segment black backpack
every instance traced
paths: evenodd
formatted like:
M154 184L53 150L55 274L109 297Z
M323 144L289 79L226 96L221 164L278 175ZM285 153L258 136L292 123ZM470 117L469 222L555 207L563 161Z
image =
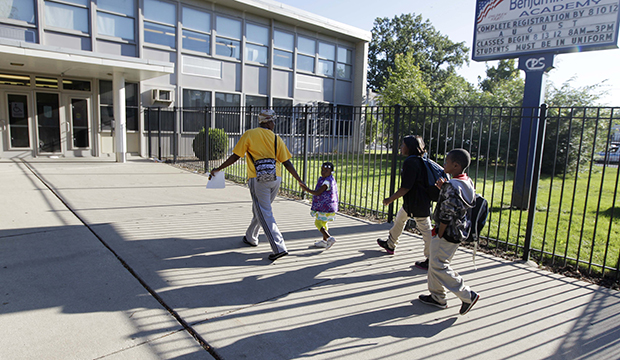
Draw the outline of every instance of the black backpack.
M477 249L479 242L479 238L480 234L486 223L488 216L488 201L479 194L475 194L475 203L473 208L469 209L468 214L469 219L471 222L469 234L466 242L474 242L474 247L473 256L474 268L477 269L475 262L475 257Z
M432 160L427 158L427 156L423 156L425 157L421 157L423 163L426 169L427 176L426 187L426 191L431 201L437 202L439 199L440 188L439 190L435 185L435 184L439 178L447 178L446 174L443 167Z

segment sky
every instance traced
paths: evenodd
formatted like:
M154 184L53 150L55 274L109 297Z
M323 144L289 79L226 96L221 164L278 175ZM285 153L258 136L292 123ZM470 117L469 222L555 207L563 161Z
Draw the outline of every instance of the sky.
M349 25L368 31L372 30L375 18L386 17L390 19L405 13L413 13L429 20L436 29L454 42L464 42L470 50L470 63L457 71L474 85L478 85L478 76L485 78L486 66L495 66L498 61L478 62L471 60L471 51L473 39L476 0L385 0L381 1L369 0L275 0L281 3L291 6ZM571 84L574 88L603 83L603 89L610 93L599 101L600 105L620 106L620 49L603 50L555 55L554 68L548 74L547 81L558 87L571 78L576 77Z

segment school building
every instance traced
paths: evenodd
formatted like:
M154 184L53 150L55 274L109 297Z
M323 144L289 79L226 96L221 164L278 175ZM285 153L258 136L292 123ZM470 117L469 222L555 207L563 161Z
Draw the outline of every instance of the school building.
M123 163L128 153L143 156L147 154L144 108L155 106L169 108L241 107L245 106L274 107L319 104L331 106L361 106L366 92L367 55L370 32L339 23L277 2L266 0L219 0L215 2L191 0L1 0L0 8L0 158L45 157L112 157Z

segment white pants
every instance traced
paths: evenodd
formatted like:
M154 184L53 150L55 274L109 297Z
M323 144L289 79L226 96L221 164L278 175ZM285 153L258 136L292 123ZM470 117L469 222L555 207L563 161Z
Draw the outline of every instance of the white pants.
M399 238L403 231L409 217L406 211L401 207L389 232L388 244L393 250L399 242ZM432 228L430 216L428 217L413 217L416 223L416 227L422 234L424 245L424 256L429 259L429 250L432 234Z
M258 244L259 240L258 236L261 226L269 242L274 253L278 253L287 251L283 237L275 221L272 209L272 203L277 195L282 178L278 176L275 181L267 182L258 182L255 177L249 179L248 184L253 204L253 217L251 222L246 231L246 239L253 244Z
M450 266L451 261L455 253L458 248L459 244L449 242L446 240L437 236L433 236L431 241L430 250L430 257L428 273L428 288L433 298L441 304L446 304L446 289L454 293L462 301L467 303L471 302L471 289L467 286L465 286L463 278L455 271Z

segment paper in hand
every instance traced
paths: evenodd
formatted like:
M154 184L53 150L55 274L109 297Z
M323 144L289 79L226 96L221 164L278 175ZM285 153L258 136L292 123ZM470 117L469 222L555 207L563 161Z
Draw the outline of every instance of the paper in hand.
M208 181L206 187L208 189L220 189L225 188L225 175L223 171L219 171L209 180Z

